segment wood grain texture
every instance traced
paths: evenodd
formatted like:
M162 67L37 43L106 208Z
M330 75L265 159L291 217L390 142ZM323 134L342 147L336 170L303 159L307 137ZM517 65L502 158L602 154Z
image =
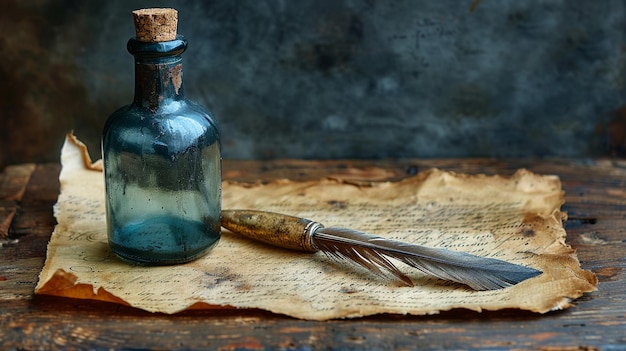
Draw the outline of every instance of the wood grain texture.
M9 229L16 213L28 182L35 168L35 164L7 166L0 175L0 240L9 238Z
M55 223L52 210L58 191L58 164L38 165L33 171L9 230L9 237L20 241L0 248L0 341L3 349L116 349L129 348L152 349L288 350L345 349L407 350L412 349L460 349L619 350L626 349L626 191L626 162L613 160L498 160L484 159L410 160L358 160L313 161L285 160L267 162L224 160L224 178L237 181L261 182L282 178L302 180L332 177L361 181L370 178L398 180L431 167L464 173L509 174L522 167L541 174L556 174L561 178L567 201L562 209L570 216L565 224L569 243L576 249L583 268L593 270L600 280L598 291L582 296L571 309L541 315L514 310L477 313L461 310L445 312L434 316L395 316L383 315L351 320L337 320L322 322L304 321L256 310L233 310L189 311L174 315L154 314L114 304L31 295L45 257L47 243Z

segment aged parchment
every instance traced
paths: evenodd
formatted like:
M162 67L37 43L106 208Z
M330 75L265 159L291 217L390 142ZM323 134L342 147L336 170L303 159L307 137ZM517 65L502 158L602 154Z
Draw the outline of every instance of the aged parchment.
M82 144L69 135L62 151L61 193L54 210L58 221L48 247L48 256L35 293L116 302L155 312L174 313L191 308L258 308L299 318L317 320L363 316L380 313L409 314L429 314L456 308L465 308L477 311L517 308L541 313L570 306L570 300L596 289L596 275L581 268L574 252L565 242L566 234L562 224L565 215L559 210L564 200L559 179L553 176L542 176L521 170L511 177L454 174L433 169L399 182L351 182L327 179L307 182L277 181L263 185L223 183L223 207L274 211L314 219L328 226L345 226L387 237L429 246L445 247L478 255L498 258L542 270L543 274L512 287L494 291L474 291L462 285L425 277L410 267L398 265L417 285L412 288L374 276L354 266L336 262L320 254L305 254L260 244L224 231L220 243L209 255L185 265L161 267L131 266L118 260L109 250L105 230L102 175L99 164L92 165Z

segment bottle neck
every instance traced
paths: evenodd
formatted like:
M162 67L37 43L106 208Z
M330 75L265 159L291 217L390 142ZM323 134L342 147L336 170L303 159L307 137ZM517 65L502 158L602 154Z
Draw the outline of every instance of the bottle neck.
M167 108L175 102L184 100L182 62L182 54L186 48L187 42L180 36L175 40L166 42L152 43L139 42L134 39L129 40L128 49L135 58L135 93L133 106L144 108L154 112Z

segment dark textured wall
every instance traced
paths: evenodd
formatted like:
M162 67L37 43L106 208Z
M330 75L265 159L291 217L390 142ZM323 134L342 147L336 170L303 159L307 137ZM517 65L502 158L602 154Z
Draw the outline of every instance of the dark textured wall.
M88 144L94 157L99 157L99 134L106 117L117 107L131 102L133 90L133 59L125 50L126 41L133 33L130 10L148 6L170 6L179 9L179 32L187 37L191 46L184 55L185 85L187 96L211 108L222 128L224 158L288 158L475 157L550 156L583 157L602 155L623 156L626 143L626 71L626 3L622 1L411 1L329 1L146 1L5 0L0 17L0 88L0 164L57 159L64 133L71 129Z

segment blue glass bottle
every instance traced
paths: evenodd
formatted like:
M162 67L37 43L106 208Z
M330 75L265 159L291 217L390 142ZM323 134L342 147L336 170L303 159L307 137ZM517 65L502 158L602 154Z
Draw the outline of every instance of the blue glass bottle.
M187 46L187 40L176 34L174 41L146 42L131 38L128 42L127 49L135 57L135 95L132 103L117 110L109 118L104 126L102 144L104 167L108 240L112 251L123 260L146 265L160 265L184 263L200 257L218 243L220 236L221 197L221 154L219 129L212 116L202 107L185 99L182 82L182 54Z

